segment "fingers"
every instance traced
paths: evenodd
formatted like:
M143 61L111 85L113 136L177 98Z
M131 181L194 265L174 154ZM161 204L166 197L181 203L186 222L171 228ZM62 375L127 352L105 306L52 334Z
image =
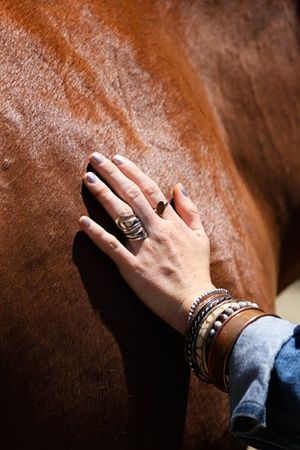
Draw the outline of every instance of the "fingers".
M174 202L175 208L177 212L184 222L192 229L196 231L201 235L205 234L199 214L197 209L185 190L182 184L177 184L174 189Z
M139 187L123 173L108 159L98 153L93 153L89 159L92 165L99 174L110 185L120 198L126 202L138 216L144 225L148 228L155 219L156 215ZM92 186L87 185L88 189Z
M145 196L152 208L155 209L159 201L163 201L165 202L168 201L156 183L148 176L135 164L133 162L122 156L117 154L113 157L112 161L116 164L122 173L123 173L139 187ZM172 207L168 206L164 212L163 217L166 218L171 218L177 215L176 214Z
M85 174L83 179L85 184L98 201L99 201L114 221L121 215L125 215L133 213L132 209L122 200L117 196L107 187L105 183L100 180L94 173L90 172Z
M114 236L107 232L99 225L91 219L86 216L82 216L79 220L79 223L82 229L102 251L110 257L119 267L125 264L133 266L135 262L134 255L121 244Z

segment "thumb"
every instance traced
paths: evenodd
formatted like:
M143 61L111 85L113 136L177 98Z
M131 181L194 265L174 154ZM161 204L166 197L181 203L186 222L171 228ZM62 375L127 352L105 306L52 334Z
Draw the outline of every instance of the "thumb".
M178 214L186 224L189 227L193 230L198 231L202 234L205 233L200 218L197 208L188 195L183 185L180 183L175 186L173 193L174 204L176 211Z

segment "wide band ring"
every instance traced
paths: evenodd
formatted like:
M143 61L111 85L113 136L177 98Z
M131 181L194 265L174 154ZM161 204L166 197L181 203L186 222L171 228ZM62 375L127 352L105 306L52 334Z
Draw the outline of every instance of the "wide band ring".
M122 215L118 217L115 221L119 229L121 229L125 235L129 240L140 240L145 239L149 236L148 235L141 222L139 218L134 214L129 214L125 215Z

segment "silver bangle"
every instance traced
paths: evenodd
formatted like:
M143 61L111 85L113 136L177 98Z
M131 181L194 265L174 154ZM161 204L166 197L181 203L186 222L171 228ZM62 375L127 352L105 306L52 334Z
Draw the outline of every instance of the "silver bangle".
M186 330L187 330L189 326L195 311L197 307L204 298L208 296L220 294L221 295L225 295L225 296L229 295L229 291L225 289L221 288L218 288L214 290L209 290L205 292L198 297L196 299L191 306L188 315L186 325Z

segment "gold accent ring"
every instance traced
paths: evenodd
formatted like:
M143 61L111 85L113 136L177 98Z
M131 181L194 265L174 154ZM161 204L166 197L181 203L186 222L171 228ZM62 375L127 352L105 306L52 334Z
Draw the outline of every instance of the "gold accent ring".
M163 201L159 201L157 204L156 208L155 209L156 214L161 217L164 212L166 208L169 204L169 201L165 202Z

